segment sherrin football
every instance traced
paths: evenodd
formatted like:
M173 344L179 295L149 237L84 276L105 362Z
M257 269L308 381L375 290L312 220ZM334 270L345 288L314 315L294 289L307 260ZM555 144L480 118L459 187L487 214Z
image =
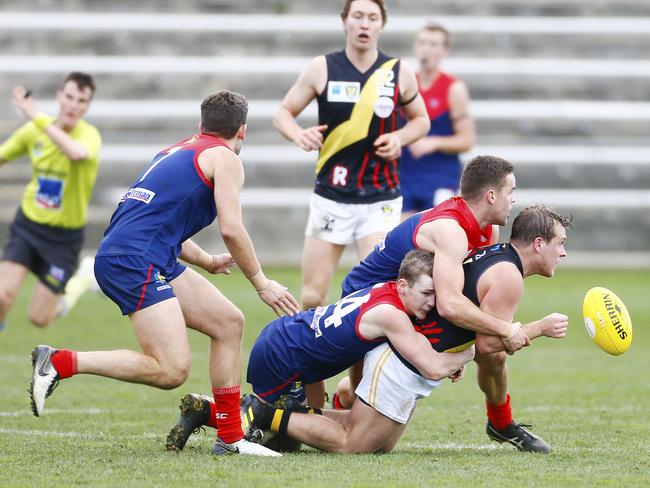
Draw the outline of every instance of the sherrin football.
M622 300L610 290L602 287L595 287L586 292L583 304L583 315L586 329L593 340L603 351L613 355L623 354L631 345L633 334L632 323L628 312Z

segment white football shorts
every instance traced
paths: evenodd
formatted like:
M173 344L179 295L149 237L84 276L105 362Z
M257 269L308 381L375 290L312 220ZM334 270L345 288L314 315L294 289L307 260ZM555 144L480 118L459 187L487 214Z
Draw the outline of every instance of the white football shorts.
M309 216L305 232L305 236L312 236L330 243L340 245L348 245L373 233L386 233L399 224L402 206L402 197L370 204L354 204L340 203L315 194L311 196Z
M441 382L427 379L406 367L386 342L365 354L362 379L355 392L363 401L385 416L401 424L406 424L414 411L417 400L429 396L432 390L438 386Z

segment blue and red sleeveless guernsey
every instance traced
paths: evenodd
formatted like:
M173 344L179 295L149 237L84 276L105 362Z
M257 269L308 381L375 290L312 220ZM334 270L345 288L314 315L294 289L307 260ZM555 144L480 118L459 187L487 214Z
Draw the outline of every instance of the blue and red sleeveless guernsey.
M367 311L380 304L389 304L404 312L404 307L398 295L395 282L389 282L361 290L330 305L319 307L274 320L263 330L253 347L249 364L264 368L279 378L290 378L311 383L331 377L345 370L363 358L366 353L386 339L380 338L370 340L363 337L359 331L360 320ZM255 387L255 376L260 373L251 371L249 366L248 377Z
M355 291L372 285L376 283L397 279L398 274L402 259L410 251L417 248L416 237L420 227L429 222L442 218L456 220L466 233L468 241L468 250L489 244L492 236L492 226L489 225L482 229L464 200L458 196L454 196L433 208L416 214L405 220L389 232L386 236L364 260L349 272L342 284L342 297Z
M422 209L431 205L432 200L428 196L433 194L438 188L447 188L457 192L461 174L461 162L458 155L437 151L417 159L413 158L408 147L404 147L400 164L400 177L405 195L413 193L415 198L424 191L427 197L428 206L418 205ZM449 110L449 90L451 86L457 79L451 75L441 72L429 88L420 89L420 93L423 97L431 124L428 136L454 136L453 124ZM417 82L420 86L420 78Z
M202 151L217 146L227 147L223 140L212 135L200 134L191 137L158 153L138 177L132 187L125 193L112 217L96 256L132 255L145 256L154 264L164 266L177 259L183 242L214 221L216 214L213 182L207 179L198 165L198 158Z

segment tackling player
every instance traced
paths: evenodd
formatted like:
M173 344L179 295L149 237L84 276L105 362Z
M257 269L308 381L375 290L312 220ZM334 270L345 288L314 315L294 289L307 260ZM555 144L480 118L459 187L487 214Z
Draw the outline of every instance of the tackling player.
M323 415L305 415L299 410L293 411L274 408L251 395L247 397L248 411L246 415L251 418L253 427L275 431L322 450L337 452L388 452L394 448L405 429L418 399L428 396L438 383L422 376L420 366L409 361L392 341L379 346L367 354L364 361L363 378L356 391L357 398L350 411L323 411ZM506 321L511 321L523 294L525 277L536 275L552 277L559 261L566 256L564 246L569 220L544 207L529 207L521 212L513 224L510 244L498 244L478 249L464 263L464 295L483 311ZM467 351L475 341L477 352L490 353L504 350L503 341L497 337L473 332L459 327L442 317L434 307L425 319L417 322L414 328L439 352ZM568 325L568 317L557 312L522 327L531 340L542 336L561 338L565 336ZM530 432L488 430L492 438L500 442L519 443L536 447L530 450L545 453L550 451L550 446ZM410 252L429 254L424 250Z
M201 105L201 132L160 152L138 177L133 187L126 192L112 217L95 259L95 274L101 288L130 319L143 352L125 350L82 352L39 346L32 351L33 379L29 389L34 413L37 417L43 413L45 398L50 395L59 380L78 374L92 374L171 390L184 383L189 374L190 354L186 326L210 336L210 377L218 418L218 437L212 451L216 454L236 453L258 455L279 455L272 451L243 439L239 409L241 344L244 321L243 314L202 275L178 262L178 258L201 267L211 273L227 273L235 262L249 280L261 299L279 315L297 312L298 304L286 288L265 277L241 218L240 193L244 179L243 165L238 156L245 137L248 104L242 95L223 90L205 98ZM212 222L217 217L221 236L231 254L210 255L189 238Z
M528 344L528 338L517 323L513 324L483 312L462 294L464 278L462 268L462 263L469 249L496 242L498 234L497 225L505 225L514 201L515 179L512 164L505 160L491 156L478 156L468 163L461 178L461 197L455 197L427 211L414 215L392 230L373 252L349 273L342 285L344 296L358 289L390 279L396 275L401 259L410 249L419 248L436 253L433 275L437 298L437 309L443 317L460 326L483 333L501 337L507 350L513 352ZM479 385L486 395L489 421L506 429L500 419L508 419L497 412L510 411L507 392L506 354L476 354L475 360L477 364ZM361 375L361 365L356 365L350 378L352 391L358 385ZM513 423L517 429L523 432L523 428Z
M432 254L424 252L411 252L402 262L397 280L361 290L332 304L301 312L294 316L277 319L263 329L252 348L249 361L247 377L258 397L269 403L281 401L301 406L305 401L304 384L318 381L334 376L363 358L366 353L387 340L422 373L424 383L431 384L456 372L473 357L473 347L468 348L460 353L439 353L432 349L425 337L414 329L411 318L424 319L435 303L432 275ZM181 417L168 436L167 449L181 450L192 432L203 424L215 426L215 410L208 398L192 394L181 401ZM261 418L255 414L255 425L263 429L283 430L290 416L270 409L271 417ZM331 410L327 415L338 416L340 412ZM246 411L243 418L246 425L249 418Z

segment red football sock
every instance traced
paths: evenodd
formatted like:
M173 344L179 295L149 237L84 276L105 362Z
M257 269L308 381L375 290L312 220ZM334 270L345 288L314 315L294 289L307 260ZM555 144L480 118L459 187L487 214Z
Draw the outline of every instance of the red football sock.
M206 424L208 426L217 429L216 405L214 402L210 402L210 415L209 419Z
M215 411L218 436L223 442L231 444L240 440L244 437L241 422L240 409L240 385L223 388L213 388L213 393L215 401Z
M65 349L62 349L55 352L51 357L51 362L59 376L60 379L65 379L77 374L77 352Z
M488 419L497 430L502 430L512 423L513 419L510 403L510 394L507 394L506 401L504 404L498 405L491 404L486 401Z

